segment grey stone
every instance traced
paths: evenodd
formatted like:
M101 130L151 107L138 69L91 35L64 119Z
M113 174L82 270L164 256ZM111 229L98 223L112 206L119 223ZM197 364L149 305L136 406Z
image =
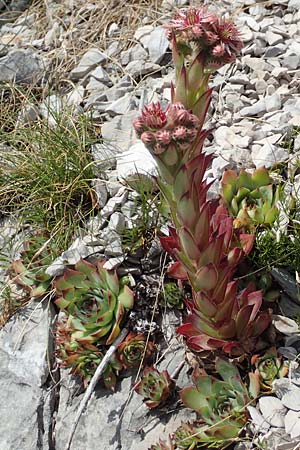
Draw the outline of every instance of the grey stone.
M149 34L149 40L145 46L149 52L150 60L154 63L158 64L162 61L169 47L169 42L166 36L166 30L161 27L157 27Z
M300 55L297 55L291 54L286 56L285 56L282 61L282 65L290 70L294 70L300 67Z
M75 81L81 79L85 76L98 65L102 63L106 60L106 56L102 52L96 48L91 48L84 54L78 64L70 73L70 78Z
M99 96L99 92L104 92L107 88L107 86L103 83L97 80L96 78L92 77L91 77L87 85L86 86L86 90L90 92L92 91L96 91L96 92ZM88 101L89 104L92 103L90 99ZM105 96L107 95L103 94L103 98L107 97ZM94 98L93 99L94 101Z
M122 65L125 66L134 60L146 61L148 57L148 53L147 52L140 44L136 44L136 45L125 51L121 52L120 59Z
M131 186L136 185L142 182L152 185L152 176L157 173L157 167L155 161L145 146L142 142L139 142L130 147L128 151L124 152L118 160L117 163L118 179L124 181L129 182Z
M144 75L157 72L161 70L161 66L157 64L151 62L147 62L143 61L133 60L126 66L124 70L130 75L134 78L140 77Z
M265 57L268 58L274 58L284 53L285 49L286 49L285 45L278 45L276 46L272 46L267 48L265 52ZM281 68L277 67L275 68L279 69Z
M237 72L231 77L230 78L230 83L233 84L242 84L246 85L249 84L250 80L248 75L242 72Z
M287 410L279 399L273 396L264 396L259 399L258 403L261 412L265 420L271 425L275 427L284 428L284 418Z
M280 398L283 405L289 409L295 411L300 412L300 388L293 383L290 379L286 378L282 378L274 381L273 384L273 390L276 395Z
M134 34L134 38L142 43L142 45L146 46L149 40L151 32L155 29L154 28L152 25L146 25L142 27L140 27L136 30Z
M109 229L107 235L106 233L104 234L103 232L103 238L106 242L106 243L104 251L105 256L114 257L118 257L123 255L123 251L120 234L116 232L111 229Z
M83 86L78 86L75 88L67 94L64 96L63 100L66 106L72 108L70 109L77 108L78 108L81 103L83 102L84 96L84 91L85 91Z
M262 100L259 100L251 106L243 108L239 113L241 117L245 117L249 116L249 117L253 116L257 116L261 115L266 112L266 108L265 99L260 99Z
M19 83L31 84L31 83L39 82L46 69L46 65L39 55L29 50L19 49L10 51L6 56L0 58L0 81L7 82L11 81L15 81Z
M275 280L282 288L287 295L297 304L299 304L299 293L297 284L295 279L286 269L274 267L271 271L271 275Z
M111 103L105 110L108 113L114 115L118 115L127 113L132 110L136 109L137 106L135 98L129 93L127 93L127 94Z
M117 256L119 257L110 258L104 263L103 267L108 270L114 270L116 269L124 262L125 258L124 256Z
M107 218L111 216L118 208L120 209L125 203L127 201L128 195L128 191L123 185L118 191L115 196L109 199L109 200L103 209L102 208L101 215L102 217Z
M109 143L103 142L105 143L99 143L91 145L91 153L95 164L94 165L97 175L101 177L101 175L105 170L113 168L116 166L116 160L119 154L120 154L120 150L115 146Z
M90 74L91 78L93 78L102 83L106 85L111 85L112 83L108 74L101 66L97 66Z
M103 124L101 130L103 139L108 143L117 147L122 150L127 150L133 143L137 142L136 134L132 124L133 119L138 115L138 111L131 111L121 116L117 116L110 121Z
M53 402L54 389L47 391L45 384L49 374L49 357L53 350L52 331L52 324L54 313L52 306L47 302L35 301L18 311L0 331L0 383L1 393L0 414L2 418L0 425L0 450L13 450L20 449L25 450L42 449L46 450L47 446L43 446L42 442L51 440L49 423L51 422L51 408L44 408L47 396Z

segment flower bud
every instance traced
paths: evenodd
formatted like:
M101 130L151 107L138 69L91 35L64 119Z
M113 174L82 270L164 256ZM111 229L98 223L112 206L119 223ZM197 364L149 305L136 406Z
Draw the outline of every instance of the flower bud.
M173 139L178 140L182 140L186 139L187 135L187 128L183 126L176 127L172 134Z
M159 130L156 134L155 136L158 143L165 146L169 144L171 140L171 136L169 132L170 131L164 130Z
M144 144L151 144L155 142L155 135L151 132L143 132L141 135L141 139Z
M144 121L141 116L137 117L133 120L133 125L135 129L136 133L140 135L144 130L145 125Z

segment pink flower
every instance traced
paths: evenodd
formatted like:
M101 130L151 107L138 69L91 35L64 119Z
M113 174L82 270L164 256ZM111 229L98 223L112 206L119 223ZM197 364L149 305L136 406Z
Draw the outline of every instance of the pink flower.
M178 126L173 132L172 136L174 140L184 140L187 136L187 128L183 126Z
M142 119L147 127L152 129L154 130L163 127L166 121L166 112L164 112L161 108L161 107L160 103L153 103L148 106L147 105L142 113Z
M141 139L144 144L151 144L155 142L155 137L154 133L150 132L143 132L141 135Z
M136 117L133 121L133 125L137 133L141 133L143 131L144 127L145 123L144 125L144 119L143 121L142 117Z
M170 40L174 39L178 42L184 44L186 48L190 48L190 52L195 51L202 54L204 61L204 65L210 68L218 68L225 64L233 61L243 46L238 29L231 21L224 18L220 18L216 15L208 12L203 8L199 9L191 8L184 11L180 11L176 14L175 18L166 25L167 32L167 36Z
M169 132L170 131L164 130L160 130L155 134L157 142L161 144L161 145L165 145L165 146L169 144L171 140L171 136Z
M145 145L156 155L160 154L167 150L170 146L174 149L186 150L196 138L200 127L200 122L198 118L186 109L182 103L175 103L168 106L166 110L162 110L161 105L157 103L144 108L141 116L134 119L133 124L136 130L137 134Z

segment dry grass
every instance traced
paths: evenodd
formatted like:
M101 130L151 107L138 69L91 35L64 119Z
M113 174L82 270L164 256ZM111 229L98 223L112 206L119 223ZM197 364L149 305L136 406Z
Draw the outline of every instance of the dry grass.
M147 18L147 23L152 24L159 23L164 13L161 7L162 0L92 0L88 2L84 0L65 0L55 3L46 0L34 2L29 12L36 14L35 27L37 31L35 38L43 38L48 31L58 24L61 29L59 39L53 41L52 46L46 56L52 60L52 71L57 79L62 80L67 78L67 74L77 64L83 53L92 47L96 47L104 53L112 42L117 41L119 45L119 50L113 57L115 62L118 57L119 52L135 44L133 36L137 28L145 23L144 19ZM109 28L112 23L118 24L119 30L109 37Z

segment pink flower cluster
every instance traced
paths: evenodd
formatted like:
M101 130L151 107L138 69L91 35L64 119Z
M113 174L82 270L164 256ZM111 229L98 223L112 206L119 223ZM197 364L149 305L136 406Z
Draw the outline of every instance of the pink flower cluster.
M235 60L236 56L243 46L239 31L231 21L217 16L215 14L209 13L204 8L200 9L192 8L188 10L179 11L173 20L172 19L166 27L167 31L167 36L171 41L175 36L177 44L181 43L190 47L191 42L197 45L197 50L203 54L205 65L211 68L217 68Z
M142 115L133 120L133 124L138 136L146 146L152 150L154 154L161 154L170 146L175 146L182 150L189 148L192 142L196 139L200 126L200 122L198 118L187 110L181 103L176 103L172 104L164 111L159 103L153 103L143 109Z

